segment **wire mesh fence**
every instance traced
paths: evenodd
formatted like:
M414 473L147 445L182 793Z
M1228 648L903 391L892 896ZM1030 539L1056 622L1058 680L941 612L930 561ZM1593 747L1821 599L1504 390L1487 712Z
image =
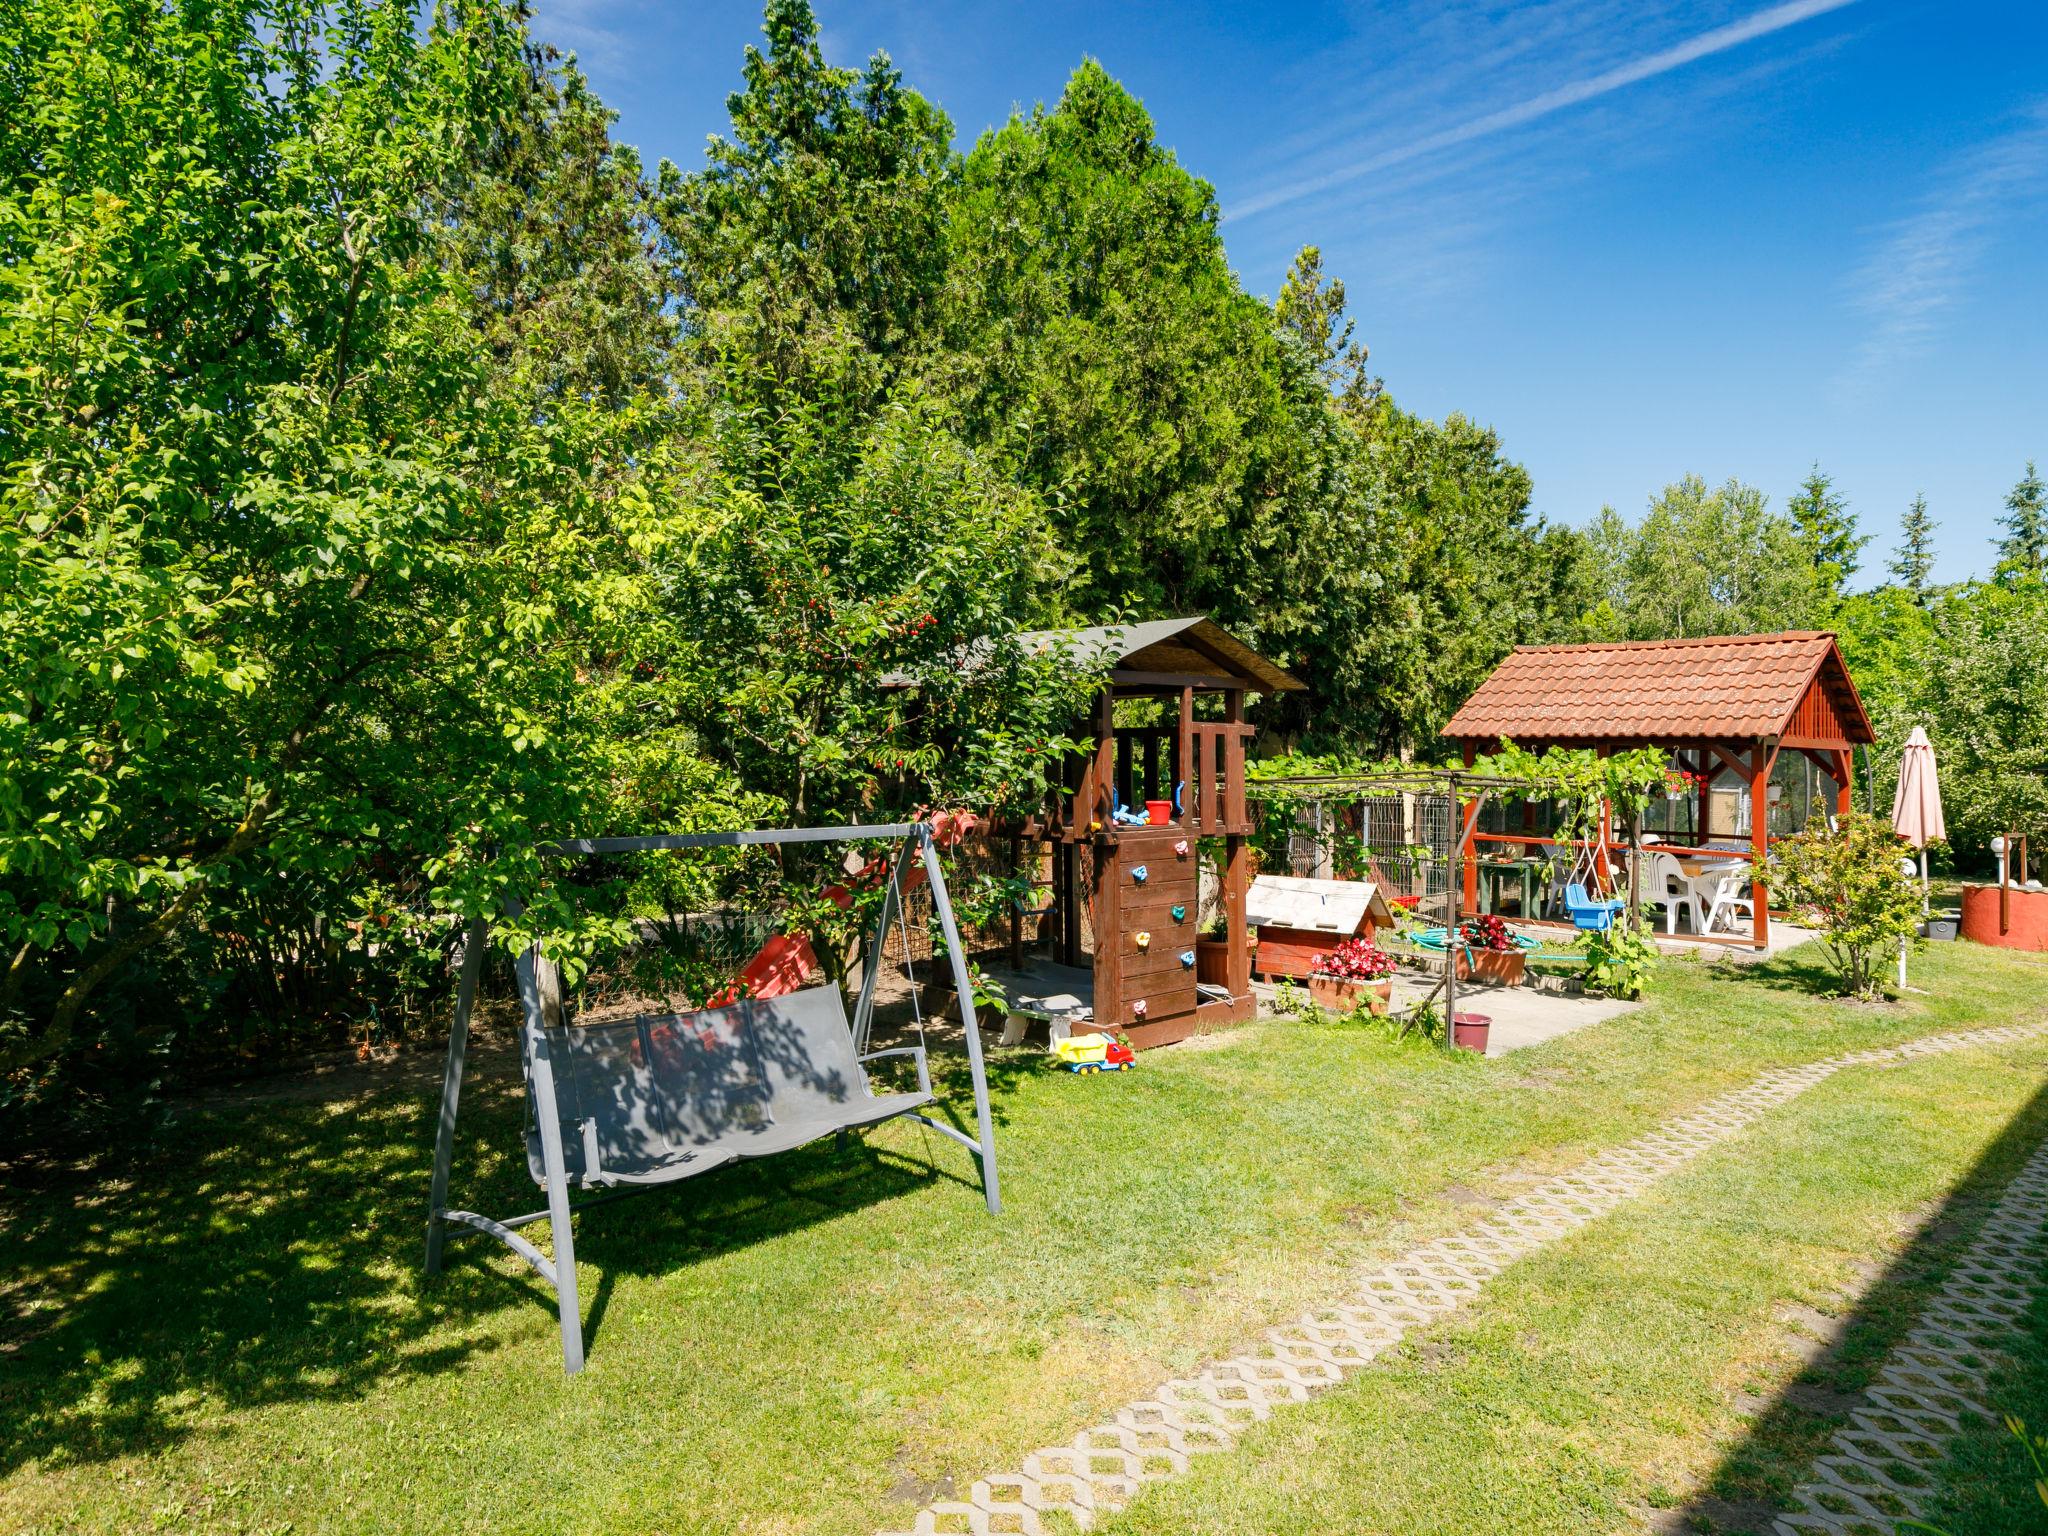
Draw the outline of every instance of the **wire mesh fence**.
M1272 871L1299 876L1373 881L1389 900L1412 898L1418 916L1441 923L1448 920L1454 886L1459 878L1457 848L1458 808L1450 794L1425 790L1336 793L1274 802L1266 806L1260 841L1266 868L1272 868L1276 851L1281 868Z

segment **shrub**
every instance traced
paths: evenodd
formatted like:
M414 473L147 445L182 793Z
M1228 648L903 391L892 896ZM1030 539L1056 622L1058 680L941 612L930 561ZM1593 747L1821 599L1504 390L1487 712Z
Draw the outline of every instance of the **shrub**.
M1922 916L1922 897L1917 883L1903 872L1901 861L1905 848L1888 823L1851 810L1833 829L1819 826L1775 844L1762 878L1772 895L1797 910L1819 929L1847 996L1873 998L1884 961L1917 932Z

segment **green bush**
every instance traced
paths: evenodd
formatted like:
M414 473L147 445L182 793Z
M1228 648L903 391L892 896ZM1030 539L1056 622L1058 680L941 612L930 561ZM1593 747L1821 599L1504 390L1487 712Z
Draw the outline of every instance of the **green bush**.
M1819 928L1846 995L1858 998L1874 997L1885 960L1916 935L1924 912L1921 888L1901 867L1906 848L1886 822L1852 811L1831 828L1824 823L1775 844L1762 877L1771 894Z

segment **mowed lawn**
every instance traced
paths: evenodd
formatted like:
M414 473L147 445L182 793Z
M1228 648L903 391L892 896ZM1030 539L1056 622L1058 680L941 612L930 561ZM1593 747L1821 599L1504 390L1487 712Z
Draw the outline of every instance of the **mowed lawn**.
M1951 944L1914 961L1920 995L1895 1008L1820 1002L1810 950L1748 972L1675 962L1641 1013L1496 1063L1390 1045L1366 1029L1268 1022L1098 1078L1050 1072L1035 1053L996 1058L1006 1214L990 1220L959 1149L901 1125L837 1155L828 1144L590 1213L578 1229L591 1365L574 1381L562 1378L549 1294L494 1243L463 1237L445 1277L418 1275L431 1129L428 1088L193 1113L145 1146L111 1146L89 1171L18 1177L0 1199L0 1530L808 1532L857 1533L906 1523L913 1503L1062 1439L1154 1384L1345 1288L1353 1267L1474 1219L1476 1201L1513 1191L1775 1064L2040 1013L2048 965ZM1836 1370L1863 1370L1967 1228L1973 1201L2041 1135L2048 1045L2028 1044L1840 1075L1629 1208L1500 1277L1476 1310L1131 1507L1117 1530L1614 1530L1698 1498L1767 1499L1825 1437L1825 1421L1771 1406L1796 1369L1788 1306L1822 1310L1858 1275L1890 1274ZM466 1105L455 1194L476 1210L530 1209L519 1096L502 1062ZM1959 1188L1953 1216L1916 1243L1916 1223Z

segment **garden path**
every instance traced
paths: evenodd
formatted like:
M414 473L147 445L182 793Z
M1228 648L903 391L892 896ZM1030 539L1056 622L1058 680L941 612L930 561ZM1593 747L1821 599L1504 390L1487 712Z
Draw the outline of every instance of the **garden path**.
M1807 1482L1794 1491L1801 1510L1775 1521L1777 1536L1819 1532L1832 1536L1893 1536L1901 1519L1925 1519L1927 1496L1935 1487L1929 1470L1939 1464L1967 1414L1996 1420L1982 1399L1997 1358L2020 1333L2048 1251L2048 1143L2023 1164L1913 1331L1894 1349Z
M1018 1470L977 1480L966 1499L936 1501L917 1511L911 1526L890 1536L933 1536L945 1532L1040 1534L1046 1513L1060 1512L1084 1527L1125 1503L1148 1482L1178 1476L1200 1453L1229 1450L1246 1427L1355 1373L1419 1328L1474 1301L1487 1281L1517 1262L1617 1209L1770 1113L1847 1068L1898 1063L1957 1050L2009 1043L2048 1034L2048 1020L1935 1035L1770 1072L1507 1202L1485 1219L1364 1274L1351 1294L1266 1332L1262 1347L1166 1383L1065 1444L1027 1455Z

